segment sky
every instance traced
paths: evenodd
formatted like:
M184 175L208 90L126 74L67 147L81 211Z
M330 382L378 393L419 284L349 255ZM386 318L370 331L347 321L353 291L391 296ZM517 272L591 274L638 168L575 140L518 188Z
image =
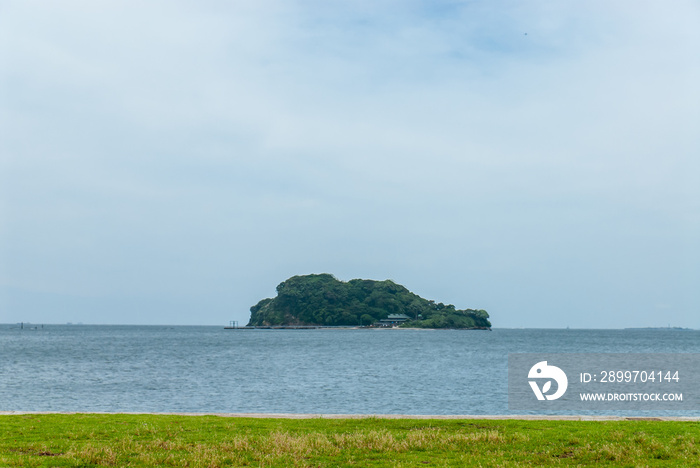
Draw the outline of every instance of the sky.
M53 323L219 325L249 320L249 308L294 274L332 273L339 279L391 279L423 297L465 308L487 309L494 327L616 328L658 326L700 327L700 29L700 4L696 1L509 1L505 0L239 1L57 1L3 0L0 4L0 323Z

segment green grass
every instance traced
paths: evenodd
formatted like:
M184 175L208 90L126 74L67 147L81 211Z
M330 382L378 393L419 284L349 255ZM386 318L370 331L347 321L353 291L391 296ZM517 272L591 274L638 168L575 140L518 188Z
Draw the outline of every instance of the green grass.
M359 467L476 466L493 467L506 466L700 466L700 423L672 421L571 421L364 419L261 419L208 416L61 414L0 415L0 466L90 467L95 466L181 466L204 467L242 466Z

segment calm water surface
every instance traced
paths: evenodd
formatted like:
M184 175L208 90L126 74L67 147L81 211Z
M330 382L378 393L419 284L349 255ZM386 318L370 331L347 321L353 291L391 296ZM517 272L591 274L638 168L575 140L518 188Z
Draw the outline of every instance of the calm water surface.
M507 353L518 352L700 353L700 331L634 330L576 330L496 329L492 331L420 330L225 330L221 327L106 326L52 326L31 330L0 325L0 411L27 410L35 411L146 412L246 412L404 414L508 414L507 393Z

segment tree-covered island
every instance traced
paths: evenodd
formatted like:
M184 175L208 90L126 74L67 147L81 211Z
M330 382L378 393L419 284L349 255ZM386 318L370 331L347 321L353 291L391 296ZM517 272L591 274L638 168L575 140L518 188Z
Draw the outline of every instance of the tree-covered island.
M424 299L390 280L381 281L354 279L347 282L340 281L330 274L312 274L293 277L277 285L277 297L263 299L251 308L251 317L248 326L370 326L383 323L388 323L389 317L402 317L401 327L433 328L490 329L489 314L484 310L459 310L453 306Z

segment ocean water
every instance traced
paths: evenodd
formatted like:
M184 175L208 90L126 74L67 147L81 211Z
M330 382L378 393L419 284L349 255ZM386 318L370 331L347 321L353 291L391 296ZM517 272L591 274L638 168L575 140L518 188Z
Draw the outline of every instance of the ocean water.
M0 411L158 412L230 412L376 414L509 414L507 391L507 353L525 352L540 353L700 353L700 331L670 330L602 330L496 329L489 331L437 330L356 330L334 329L306 330L226 330L221 327L207 327L47 325L34 330L9 325L0 325ZM698 417L699 411L679 414ZM605 414L627 414L621 411Z

